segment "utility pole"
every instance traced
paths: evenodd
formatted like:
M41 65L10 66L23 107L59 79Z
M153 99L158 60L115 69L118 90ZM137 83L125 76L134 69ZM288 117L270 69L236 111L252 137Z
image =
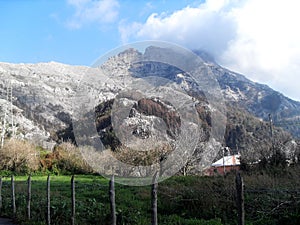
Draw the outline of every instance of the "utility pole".
M270 135L272 147L273 154L275 154L274 149L274 145L273 130L273 124L272 115L271 114L267 115L269 116L269 121L270 131Z
M10 83L8 84L7 82L6 87L7 88L3 87L3 96L7 95L6 96L6 101L4 105L3 103L4 116L2 119L1 123L2 127L1 132L1 149L4 145L5 137L7 130L6 126L11 122L12 137L13 135L14 137L15 133L14 119L13 110L13 103L12 105L13 100L13 96L12 91L13 91L12 84ZM6 94L5 92L6 89ZM9 118L10 117L12 118Z
M4 115L3 124L2 128L1 139L1 147L2 149L4 145L4 141L6 132L6 124L7 116L8 104L7 106L8 102L8 86L6 89L6 97L7 103L6 101L4 112L5 110Z
M226 173L225 162L225 149L223 146L222 150L223 156L223 169L224 177Z
M275 166L276 165L277 157L276 152L274 147L274 143L273 130L273 123L272 116L273 115L269 114L269 123L270 129L271 145L272 151L275 162Z
M4 111L3 105L1 105L1 109L0 114L1 112L0 119L0 127L1 125L0 129L1 127L0 139L1 143L0 144L0 149L2 146L2 136L3 128L3 124L4 120L3 122L4 117L2 115L2 111ZM0 93L0 98L3 93L4 96L4 91L1 90L2 93Z
M271 114L267 115L269 116L269 120L270 132L270 136L273 143L273 129L272 124L273 126L272 115Z
M1 133L0 136L1 134L0 138L1 144L0 142L0 147L1 149L3 145L2 142L2 134L4 127L3 129L3 125L4 121L2 117L0 117Z
M10 106L11 120L12 136L16 135L15 134L14 120L13 109L13 102L12 104L13 100L13 96L12 94L13 90L11 82L10 85Z

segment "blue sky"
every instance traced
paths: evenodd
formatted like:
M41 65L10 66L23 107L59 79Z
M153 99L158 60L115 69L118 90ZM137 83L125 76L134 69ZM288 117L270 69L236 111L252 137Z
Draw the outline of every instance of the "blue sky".
M116 3L114 7L107 10L116 11L116 14L104 21L96 18L89 19L87 18L83 19L76 17L76 10L75 2L81 2L79 1L47 0L0 0L0 8L1 12L0 17L0 61L4 62L21 63L32 63L54 61L76 65L90 65L100 56L106 52L123 44L119 29L119 23L128 23L136 21L145 21L150 14L154 11L159 13L164 12L172 12L180 9L190 4L194 5L196 1L156 1L154 4L146 1L135 1L131 0L119 1L109 1ZM92 4L87 3L83 8L93 8Z
M296 0L184 0L155 0L151 1L119 0L0 0L0 61L15 63L33 63L55 61L75 65L90 65L99 57L114 48L126 43L145 40L159 40L172 42L191 49L202 49L212 54L218 63L234 71L244 74L249 78L255 81L267 84L292 98L300 100L300 94L298 81L300 73L300 32L298 28L300 2Z

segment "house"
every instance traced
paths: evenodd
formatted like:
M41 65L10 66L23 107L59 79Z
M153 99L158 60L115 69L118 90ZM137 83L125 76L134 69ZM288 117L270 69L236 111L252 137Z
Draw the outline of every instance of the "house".
M205 174L209 176L211 176L217 174L223 175L231 171L236 171L240 169L240 154L236 154L234 155L224 156L224 157L220 159L213 163L212 163L211 167L206 170Z

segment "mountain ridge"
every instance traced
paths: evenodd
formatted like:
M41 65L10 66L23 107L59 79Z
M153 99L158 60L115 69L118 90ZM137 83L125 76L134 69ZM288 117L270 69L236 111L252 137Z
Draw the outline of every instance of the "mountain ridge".
M72 132L72 99L76 94L79 82L83 82L83 86L92 91L90 95L97 96L99 102L106 102L115 98L119 90L125 87L131 79L144 77L148 74L157 75L174 81L178 87L188 90L192 90L193 82L184 71L165 65L152 63L140 64L132 64L133 60L138 59L143 53L130 49L110 58L100 68L93 68L85 66L73 66L55 62L32 64L18 64L0 63L0 97L2 101L2 111L0 115L3 119L3 109L9 105L6 99L6 89L10 84L13 88L14 101L13 99L15 121L19 124L19 133L23 137L27 134L39 134L41 142L46 146L50 143L54 144L64 138L69 139ZM234 137L241 134L253 139L251 145L260 138L254 132L263 132L265 148L269 148L268 125L269 113L273 116L274 125L279 121L291 121L291 126L285 130L293 132L294 137L299 137L299 128L292 123L299 117L300 103L292 100L277 92L266 85L256 83L239 74L224 68L206 58L204 61L219 82L226 104L230 105L229 113L235 114L235 106L249 112L253 117L257 117L254 123L256 128L251 129L251 124L247 126L248 117L228 125L227 136L224 144L229 145L234 149L236 144L240 148L248 142L243 138ZM82 80L82 74L88 74L92 77L103 70L114 82L102 81L100 87L96 81ZM202 120L210 127L209 115L204 113ZM283 135L282 131L277 130L278 135L286 136L286 140L293 140L287 135ZM108 124L109 119L106 114L101 120ZM21 127L25 120L28 125ZM161 69L159 75L155 69ZM143 129L137 125L137 131ZM243 113L236 113L240 118ZM261 125L259 121L266 120ZM103 130L105 126L98 125ZM151 54L149 48L147 54ZM206 109L201 108L200 112ZM244 124L240 124L242 120ZM149 103L149 100L144 100Z

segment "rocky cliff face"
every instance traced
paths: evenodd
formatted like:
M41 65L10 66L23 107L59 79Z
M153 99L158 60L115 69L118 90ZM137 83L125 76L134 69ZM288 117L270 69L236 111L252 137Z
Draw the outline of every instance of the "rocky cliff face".
M59 130L66 128L71 122L71 99L75 92L77 85L81 78L81 74L85 74L89 68L80 66L71 66L52 62L50 63L28 64L16 64L0 63L0 97L2 102L1 118L3 122L6 113L8 118L13 118L17 137L32 139L42 145L51 147L58 138L56 134ZM10 102L12 102L13 108L12 113L10 109ZM11 119L9 119L7 125L11 126ZM12 99L9 98L11 89Z
M214 64L209 65L216 76L223 91L224 97L229 104L238 106L249 112L255 116L265 121L269 121L269 115L271 115L275 126L281 127L285 130L289 132L294 136L298 138L300 137L299 119L300 113L300 103L289 98L265 85L253 82L242 75L233 72Z
M262 120L269 121L269 115L272 115L273 125L280 127L289 132L296 138L300 138L300 129L299 125L300 113L300 102L295 101L272 89L266 85L253 82L242 75L228 70L216 64L212 58L201 52L196 52L200 57L204 57L203 59L207 67L209 67L215 77L218 81L222 91L224 99L231 105L237 106L247 111ZM132 64L127 62L127 69L129 73L125 74L137 78L155 76L162 77L171 80L181 86L183 90L198 97L204 94L200 91L202 90L197 90L197 85L193 79L187 74L179 69L166 64L151 62L136 63ZM141 58L141 54L131 49L117 57L111 58L108 66L110 69L116 67L117 63L115 62L126 61L123 59L119 59L124 57L131 60L137 60ZM156 54L157 49L153 48L150 48L144 52L148 55ZM116 74L120 74L117 69L116 73L110 73L114 78Z
M121 144L114 138L111 113L116 96L138 78L159 77L161 82L173 81L172 88L184 91L188 95L184 98L194 101L202 129L201 134L201 141L208 140L211 124L210 107L204 94L191 76L184 71L166 64L154 62L136 62L144 55L134 49L129 49L109 59L100 68L92 68L81 66L71 66L58 63L16 64L0 63L0 115L2 122L6 114L7 118L13 118L13 122L8 119L7 130L12 132L12 123L14 125L17 136L34 140L40 144L49 147L62 138L72 138L72 118L76 120L72 114L72 99L78 91L78 84L87 90L89 94L95 98L98 104L95 109L97 130L105 145L115 141L115 145ZM294 124L300 115L300 103L292 100L266 86L252 82L243 76L221 67L206 57L205 65L210 68L219 83L228 108L228 120L224 142L217 142L206 144L199 144L197 153L195 157L196 161L201 159L201 153L210 148L218 148L222 145L230 146L234 151L252 149L254 153L256 148L261 142L265 148L270 148L270 142L268 138L269 128L267 122L269 113L273 115L274 124L282 125L286 130L291 132L296 137L300 136L299 128ZM158 95L151 98L142 98L134 97L124 97L118 99L118 104L128 104L132 106L122 125L127 126L137 138L146 138L158 130L159 121L163 121L167 132L164 137L164 141L173 141L180 132L182 121L175 107L169 101L161 100ZM294 140L290 135L279 129L275 129L277 137L284 137L285 143L290 143ZM82 79L82 76L97 77L101 73L105 74L110 80L92 80ZM155 47L147 48L144 54L158 54ZM12 100L7 93L7 87L12 87Z

